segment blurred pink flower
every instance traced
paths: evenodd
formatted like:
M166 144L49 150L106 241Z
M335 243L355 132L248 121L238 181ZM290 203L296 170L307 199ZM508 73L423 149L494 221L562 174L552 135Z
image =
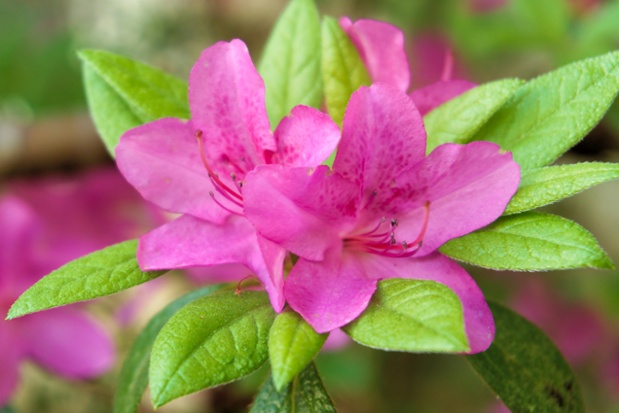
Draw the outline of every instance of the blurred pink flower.
M69 261L90 252L138 235L148 224L150 210L116 170L109 169L89 173L78 179L62 178L22 181L9 184L7 192L0 199L0 227L2 231L0 239L0 309L5 314L20 294L43 276ZM18 366L23 359L30 359L53 372L68 378L88 378L102 374L111 367L114 360L114 345L103 329L75 306L68 306L29 315L15 320L0 322L0 407L7 402L18 383ZM142 216L142 222L135 222L138 216Z
M422 119L412 100L399 90L383 82L368 88L363 87L351 96L344 119L342 137L332 171L326 165L313 168L289 168L278 165L260 166L247 175L244 193L246 216L261 234L299 257L285 282L284 292L287 302L319 332L331 331L355 319L366 307L380 279L395 277L433 280L448 285L463 302L466 328L472 352L482 351L488 347L495 333L492 317L481 292L471 277L454 262L436 251L446 241L487 225L499 217L518 186L519 168L509 153L501 154L498 146L488 142L476 142L466 145L447 144L439 146L426 158L426 137Z
M349 18L343 16L340 20L340 25L346 32L358 51L364 63L373 82L387 83L403 91L408 91L411 81L411 73L405 49L403 32L398 28L392 25L381 21L362 19L353 23ZM420 62L416 67L414 75L434 79L432 83L420 83L417 79L413 79L415 88L410 95L422 116L444 103L454 98L477 85L465 80L452 79L454 62L450 49L433 44L430 48L426 47L422 55L416 56L416 61ZM443 68L436 69L431 58L440 49L442 53ZM436 74L428 75L427 70L432 70Z
M259 235L243 215L243 179L258 165L272 163L306 167L318 165L332 153L339 141L339 128L323 112L304 106L297 106L283 119L272 134L266 112L264 84L253 64L245 44L239 40L220 42L204 50L191 71L189 81L189 102L192 120L165 118L134 128L123 135L116 150L118 165L124 176L148 200L169 211L183 215L140 238L137 261L144 270L198 267L231 266L237 277L254 273L265 287L275 310L280 311L284 304L282 292L284 249Z

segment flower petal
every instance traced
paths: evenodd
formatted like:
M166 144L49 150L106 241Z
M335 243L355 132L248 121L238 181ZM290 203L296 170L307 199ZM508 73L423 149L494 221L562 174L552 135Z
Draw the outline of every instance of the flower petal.
M117 165L124 176L140 193L144 198L169 211L189 214L206 220L220 222L229 214L214 203L208 193L214 189L207 172L201 161L192 123L170 118L165 118L131 129L122 136L116 150Z
M340 138L340 129L327 114L313 108L305 106L295 106L287 117L283 118L277 127L274 134L277 145L277 152L273 154L270 163L301 167L313 167L319 165L330 156L336 148Z
M388 278L404 278L435 281L443 284L450 288L459 298L462 303L466 333L469 341L470 353L476 353L486 350L493 341L495 329L492 315L480 289L470 275L456 263L438 252L422 258L391 258L367 255L362 262L365 273L377 279Z
M327 249L341 243L340 234L354 222L357 209L357 188L337 174L332 174L328 167L320 166L314 170L306 168L290 168L279 165L260 166L254 171L247 175L243 192L245 214L260 234L295 254L310 260L322 260Z
M404 45L405 41L403 32L395 26L381 21L362 19L353 23L348 17L342 17L339 22L357 49L374 83L380 82L387 83L403 91L407 91L410 83L410 71Z
M408 210L412 212L402 216L398 216L399 224L395 234L399 241L410 241L420 233L423 222L423 202L430 202L428 223L422 246L416 256L427 255L449 240L464 235L489 224L498 218L517 189L520 179L519 166L513 159L511 153L501 153L500 147L493 143L479 141L465 145L445 144L438 147L420 164L397 177L397 184L393 190L399 193L399 199L408 200L397 206L401 211Z
M114 345L103 329L73 307L63 307L30 315L23 319L23 339L29 356L35 361L51 371L69 378L88 378L102 374L112 367L115 356Z
M293 268L285 282L284 293L287 301L293 309L299 313L319 333L323 333L333 330L346 324L353 320L365 310L376 288L377 281L366 277L361 267L353 255L341 252L340 248L334 248L328 252L325 260L317 262L300 259Z
M439 81L419 89L413 91L410 95L422 116L424 116L431 111L439 106L469 90L477 86L476 84L465 80L450 80L448 81Z
M193 123L197 129L202 131L206 147L207 158L217 172L235 173L240 179L257 165L265 163L264 150L275 151L276 147L271 131L266 111L264 83L253 64L246 46L240 39L229 42L219 42L204 50L191 71L189 81L189 100Z
M285 251L259 238L251 224L243 217L231 216L221 225L216 225L185 214L171 222L152 231L140 238L137 256L140 267L144 270L174 269L212 266L226 264L242 264L249 268L246 275L250 276L253 271L265 286L275 309L279 311L284 305L281 291L283 280L282 269Z
M10 399L18 384L19 380L19 353L18 348L20 345L12 336L6 326L0 325L0 407L4 406ZM3 319L0 323L6 323Z
M377 192L380 198L382 189L391 185L393 179L404 170L424 159L425 155L426 135L421 117L413 102L405 93L385 84L376 84L370 87L362 87L352 95L345 114L342 137L334 164L333 170L337 172L361 188L361 192L368 198Z

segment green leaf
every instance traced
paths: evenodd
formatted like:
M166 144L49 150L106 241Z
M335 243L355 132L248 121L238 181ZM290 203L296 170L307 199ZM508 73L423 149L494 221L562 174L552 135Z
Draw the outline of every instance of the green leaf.
M379 282L378 287L367 308L356 320L342 328L354 340L363 345L377 349L413 352L467 352L469 348L465 332L462 305L455 293L447 287L437 282L407 279L387 279Z
M231 291L225 291L193 301L175 314L163 328L156 340L152 351L150 371L150 382L153 403L156 408L178 397L207 388L227 383L239 379L260 367L268 357L268 335L275 316L267 295L263 292L247 291L237 294Z
M551 163L585 136L601 119L612 103L619 89L619 52L613 52L608 54L574 63L539 77L527 83L518 89L509 101L480 129L473 139L496 142L504 149L513 152L514 158L524 170L544 166Z
M269 378L260 391L249 413L335 413L336 410L324 387L314 363L310 363L293 381L280 391L277 390L272 380Z
M321 36L320 17L313 0L292 0L281 15L276 24L267 42L259 67L259 71L264 80L266 87L266 106L272 128L275 128L281 119L288 114L293 107L301 104L320 109L322 102L321 45Z
M319 334L297 313L291 310L285 310L277 316L269 334L269 355L275 387L280 390L302 371L320 350L329 334Z
M322 24L322 69L327 111L334 121L341 126L346 107L351 94L363 85L369 85L371 81L364 64L357 50L349 39L347 35L336 20L330 17L324 17Z
M85 88L90 111L98 131L112 156L121 134L133 127L164 117L175 117L187 119L190 117L187 96L187 83L183 80L140 62L115 54L98 50L81 50L78 54L83 63Z
M440 248L441 252L457 260L482 267L501 270L522 271L535 271L578 268L586 267L610 269L614 268L612 262L598 244L595 238L584 228L572 221L555 215L533 212L525 212L520 214L502 217L489 226L462 237L449 241Z
M530 210L553 203L576 194L596 185L619 178L619 164L592 162L548 167L527 171L523 174L518 191L511 200L503 215L509 215Z
M142 397L148 383L148 372L152 347L158 334L167 321L179 310L189 303L199 298L209 295L223 286L221 285L213 285L188 293L169 304L152 318L137 338L130 349L119 376L118 381L118 388L114 400L114 413L137 413Z
M424 117L424 123L427 134L427 153L431 152L434 148L444 143L450 142L463 144L470 142L473 136L507 100L512 96L514 92L523 82L518 79L505 79L478 86L436 108Z
M485 352L466 357L467 360L502 400L513 413L537 412L578 413L585 411L579 386L573 373L562 355L549 339L534 325L510 310L495 303L489 303L496 323L496 336L490 348Z
M70 262L44 277L22 294L9 310L7 319L13 319L31 313L68 304L84 301L118 292L154 279L165 273L166 271L141 272L136 259L137 240L130 240L102 249Z

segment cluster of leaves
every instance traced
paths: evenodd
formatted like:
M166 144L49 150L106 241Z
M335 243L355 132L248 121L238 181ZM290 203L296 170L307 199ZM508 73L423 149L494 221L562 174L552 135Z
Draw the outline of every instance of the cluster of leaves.
M455 259L482 267L504 270L533 271L587 267L612 269L612 263L589 232L566 218L532 211L619 176L618 165L602 163L547 166L584 137L599 122L619 91L619 53L612 53L567 66L528 82L510 78L479 86L429 113L424 119L428 136L428 152L444 142L467 143L476 140L489 140L512 152L523 171L522 184L502 217L490 226L445 244L440 251ZM114 412L135 412L146 386L150 383L153 404L157 407L186 394L240 379L270 360L272 374L251 409L255 412L335 411L312 362L327 337L318 334L297 314L288 310L276 315L264 292L244 291L239 294L220 285L198 290L173 302L152 320L133 345L122 371ZM360 56L335 19L320 17L312 0L293 0L278 21L258 67L266 83L268 112L273 126L297 103L320 108L324 100L328 113L339 123L351 93L370 80ZM538 329L511 311L492 304L498 334L490 350L466 358L514 412L529 411L532 406L545 411L583 411L582 399L573 375L560 354ZM465 353L469 349L463 323L462 305L449 288L431 281L393 279L382 281L367 310L343 330L356 341L370 347L395 351ZM144 64L105 51L80 51L89 105L96 125L111 153L125 130L162 117L189 117L186 82ZM109 294L156 278L163 272L143 273L135 262L136 241L128 241L83 257L49 274L20 297L11 309L8 318Z

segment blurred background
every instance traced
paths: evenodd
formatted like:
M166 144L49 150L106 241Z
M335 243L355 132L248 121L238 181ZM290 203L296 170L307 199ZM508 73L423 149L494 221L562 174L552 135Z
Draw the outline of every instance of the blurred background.
M15 188L48 180L77 181L86 173L113 166L88 116L76 49L100 48L147 62L185 79L202 49L219 40L244 39L256 61L275 20L287 2L282 0L109 0L105 2L86 2L78 0L24 0L0 2L0 196L10 195ZM317 0L321 13L336 17L373 18L391 22L406 31L414 88L439 80L447 49L454 53L455 76L479 83L512 76L528 79L562 65L619 48L619 0L350 0ZM616 271L579 270L540 274L492 272L469 268L488 298L508 304L539 325L563 351L581 381L589 412L619 412L619 277ZM461 357L375 352L352 344L320 355L317 363L332 396L342 412L498 412L503 410L487 387ZM150 315L170 300L193 287L192 281L179 274L166 275L149 293L135 291L98 301L85 307L113 337L118 352L117 365L100 378L84 381L62 379L32 363L21 364L21 383L6 412L109 412L122 357ZM619 264L619 183L607 183L549 208L580 223L594 234L615 262ZM161 412L244 412L268 371L263 369L241 382L181 399L163 408ZM615 103L601 124L559 162L604 161L619 162L619 104ZM157 223L157 216L144 223L144 206L132 195L123 200L123 219L143 220L131 233L133 238ZM73 213L52 216L62 227ZM106 188L90 187L104 195ZM142 410L151 411L146 398Z

